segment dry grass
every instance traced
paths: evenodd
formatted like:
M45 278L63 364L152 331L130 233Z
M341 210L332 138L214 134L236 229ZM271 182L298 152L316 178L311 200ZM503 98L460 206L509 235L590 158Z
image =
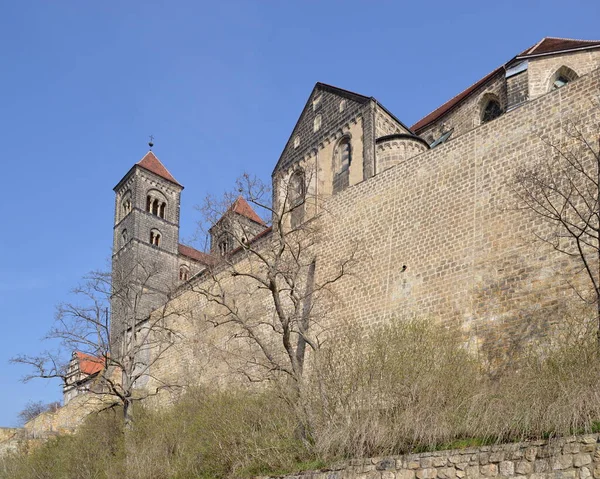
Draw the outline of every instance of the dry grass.
M430 321L399 322L384 327L366 339L349 327L346 336L316 356L302 392L302 407L294 407L284 393L285 387L255 391L190 391L172 410L137 412L134 432L125 437L118 413L110 411L90 418L76 435L54 439L28 453L0 459L0 478L100 478L127 477L131 479L243 477L313 467L339 458L378 455L561 435L592 430L600 417L600 363L594 325L574 317L563 317L563 332L550 344L529 352L527 357L503 370L502 376L491 376L463 347L459 335ZM309 440L299 440L299 423L310 431Z

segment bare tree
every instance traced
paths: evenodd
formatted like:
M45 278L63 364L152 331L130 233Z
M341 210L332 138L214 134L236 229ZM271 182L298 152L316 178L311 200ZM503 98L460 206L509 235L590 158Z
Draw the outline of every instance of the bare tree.
M157 295L152 288L160 273L156 265L148 266L138 262L111 272L93 272L86 276L82 284L72 291L77 298L77 302L60 304L57 308L55 322L45 339L58 340L60 345L57 351L46 351L36 356L21 355L11 359L13 363L29 365L33 371L22 379L26 381L36 378L60 378L65 387L76 387L92 397L99 396L103 399L104 408L122 406L126 429L132 425L134 403L157 394L161 389L179 386L154 375L153 368L181 336L170 324L169 318L184 316L182 311L173 309L173 305L164 294ZM94 373L88 375L70 360L72 351L83 354L88 365L96 366ZM151 312L158 299L164 300L162 305ZM111 305L116 324L111 324ZM147 388L150 379L154 381L152 389ZM148 299L149 294L159 297Z
M318 245L323 240L322 223L326 213L322 207L317 211L316 198L310 191L311 178L307 178L303 170L298 170L282 182L273 194L268 186L246 174L237 181L237 193L227 195L220 201L208 197L201 209L205 223L212 226L210 230L213 242L227 239L212 251L220 256L220 261L203 272L191 285L192 291L200 295L206 303L204 310L205 319L216 327L226 329L229 340L242 340L255 354L242 353L240 372L251 381L287 378L292 390L292 400L299 404L308 350L318 351L322 345L327 317L337 301L333 286L351 273L359 260L359 247L353 243L349 248L349 253L338 263L319 268ZM266 217L263 227L256 231L256 222L249 223L235 214L241 197Z
M600 341L600 145L600 125L592 123L589 119L565 120L559 139L546 136L540 138L545 149L538 160L520 168L514 178L516 194L520 208L525 210L544 223L546 227L536 234L537 238L562 254L574 259L578 267L577 273L581 273L586 280L582 283L571 282L573 288L586 303L595 305L598 324L598 340ZM598 111L598 104L589 111Z
M19 423L23 424L37 417L41 414L47 412L54 412L60 408L61 406L60 402L44 403L40 401L34 401L36 402L29 401L25 406L18 414Z

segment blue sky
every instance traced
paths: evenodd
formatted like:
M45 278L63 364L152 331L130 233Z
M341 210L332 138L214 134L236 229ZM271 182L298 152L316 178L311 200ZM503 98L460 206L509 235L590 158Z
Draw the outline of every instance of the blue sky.
M54 307L88 270L105 268L112 248L113 186L147 151L148 135L155 135L155 153L186 188L183 193L181 239L192 238L198 216L194 208L209 193L218 194L230 188L238 175L247 170L267 180L315 82L320 81L375 97L408 126L495 68L545 36L599 39L600 2L596 0L563 2L554 0L422 2L380 1L153 1L99 2L95 1L2 1L0 7L0 158L4 192L2 196L4 220L0 242L0 304L2 332L0 336L0 426L15 425L17 412L30 400L54 401L61 398L59 383L39 380L24 385L18 380L27 370L7 363L17 353L37 353L45 347L40 341L53 322Z

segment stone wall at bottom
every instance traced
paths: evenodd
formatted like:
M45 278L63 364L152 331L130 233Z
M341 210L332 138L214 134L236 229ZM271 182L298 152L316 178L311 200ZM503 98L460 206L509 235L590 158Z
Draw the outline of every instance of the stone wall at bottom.
M451 450L347 461L325 470L304 472L298 474L283 476L287 479L474 479L496 478L543 479L600 479L600 434L590 434L563 438L496 445L456 450Z

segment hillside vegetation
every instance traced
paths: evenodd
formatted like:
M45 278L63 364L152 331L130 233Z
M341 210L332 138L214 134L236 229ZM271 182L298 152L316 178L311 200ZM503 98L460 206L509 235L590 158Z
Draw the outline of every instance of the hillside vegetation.
M125 432L119 411L111 410L91 416L75 435L57 437L31 450L0 459L0 478L42 479L133 478L218 478L243 477L313 468L347 457L375 456L595 431L600 415L600 365L594 325L564 317L562 332L537 349L526 350L519 361L493 374L465 348L459 334L428 321L397 322L382 328L365 340L355 328L348 328L345 336L315 357L303 388L300 403L290 400L284 384L274 382L259 389L218 390L206 388L188 390L173 407L162 410L137 410L133 430Z

